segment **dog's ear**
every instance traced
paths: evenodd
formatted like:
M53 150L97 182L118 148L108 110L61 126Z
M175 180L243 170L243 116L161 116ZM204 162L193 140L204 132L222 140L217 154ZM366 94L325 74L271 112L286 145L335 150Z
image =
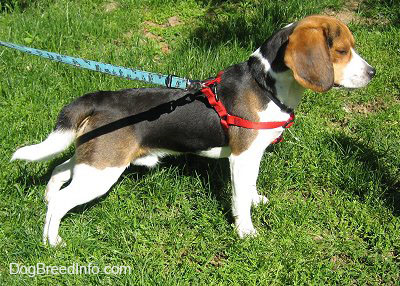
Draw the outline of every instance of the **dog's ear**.
M294 77L299 84L306 88L312 89L313 91L322 92L329 90L334 85L334 74L333 65L330 58L329 50L324 28L320 27L297 27L289 37L289 41L285 52L284 59L286 66L290 68L293 71Z

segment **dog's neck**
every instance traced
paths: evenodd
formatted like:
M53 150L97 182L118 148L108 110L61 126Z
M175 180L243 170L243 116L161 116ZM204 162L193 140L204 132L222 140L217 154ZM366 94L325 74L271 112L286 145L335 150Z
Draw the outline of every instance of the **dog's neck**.
M302 98L304 90L304 87L298 84L298 82L294 78L291 70L284 71L286 72L274 73L272 70L268 72L275 81L275 86L276 94L274 94L279 101L285 106L293 110L297 108Z
M293 31L297 24L296 22L292 24L288 25L274 34L257 49L249 58L248 63L251 73L258 85L263 89L265 94L269 97L273 97L275 102L282 110L287 112L296 108L300 102L304 91L304 88L298 84L294 77L292 71L284 64L284 55L289 37Z
M275 97L278 101L278 106L280 106L283 111L294 110L299 104L302 98L304 88L300 85L297 82L294 78L291 70L287 68L286 69L282 68L279 72L275 72L271 66L269 62L261 53L260 49L257 49L251 56L249 61L257 61L258 70L259 68L264 76L260 80L260 77L254 76L254 70L253 75L256 81L259 85L264 91L268 97Z

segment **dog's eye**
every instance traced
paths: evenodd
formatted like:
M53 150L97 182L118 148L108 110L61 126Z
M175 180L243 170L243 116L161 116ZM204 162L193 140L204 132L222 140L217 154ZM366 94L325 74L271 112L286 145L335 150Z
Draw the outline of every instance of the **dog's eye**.
M346 50L337 50L335 51L341 55L345 55L349 52Z

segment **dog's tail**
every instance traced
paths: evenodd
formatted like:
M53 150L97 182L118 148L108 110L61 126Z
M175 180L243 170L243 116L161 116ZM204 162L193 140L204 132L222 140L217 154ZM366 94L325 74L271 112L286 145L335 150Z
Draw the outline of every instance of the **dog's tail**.
M79 130L87 119L94 111L94 107L90 100L92 93L79 98L70 104L64 107L60 113L54 130L45 140L38 144L22 147L16 150L11 159L11 161L15 160L38 161L47 160L67 149L75 140Z

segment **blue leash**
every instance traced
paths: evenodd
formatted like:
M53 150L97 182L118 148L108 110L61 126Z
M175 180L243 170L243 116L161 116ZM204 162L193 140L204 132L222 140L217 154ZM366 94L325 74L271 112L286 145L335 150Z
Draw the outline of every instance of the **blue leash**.
M196 86L200 81L197 81L178 77L174 75L165 75L128 68L84 59L68 56L46 51L15 44L0 41L0 46L3 46L21 51L22 52L38 56L78 67L125 78L131 80L137 80L168 87L169 88L187 89L187 88Z

